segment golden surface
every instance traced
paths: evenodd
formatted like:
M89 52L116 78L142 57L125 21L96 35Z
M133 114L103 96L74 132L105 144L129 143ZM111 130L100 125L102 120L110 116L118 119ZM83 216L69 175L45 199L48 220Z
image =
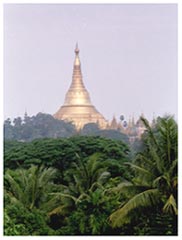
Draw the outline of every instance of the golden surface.
M79 58L79 51L78 46L76 46L75 53L76 54L74 64L72 80L71 86L66 94L65 98L64 105L60 107L60 109L53 115L55 119L64 120L70 122L72 122L76 127L78 129L82 128L85 124L90 123L98 123L101 128L105 128L107 124L107 122L104 118L96 109L92 104L90 98L89 94L85 87L82 79L81 68L81 64Z

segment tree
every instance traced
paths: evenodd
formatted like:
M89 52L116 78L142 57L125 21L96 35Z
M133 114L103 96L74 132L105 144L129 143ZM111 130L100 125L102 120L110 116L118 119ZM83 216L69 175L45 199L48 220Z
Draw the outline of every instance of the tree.
M5 120L4 123L4 138L7 139L14 139L14 135L13 126L12 126L10 118L9 118Z
M89 157L87 162L84 162L77 154L78 162L79 163L73 163L74 168L68 170L66 174L66 178L68 183L68 185L63 185L62 192L60 193L54 194L56 195L72 199L73 200L75 204L86 194L87 194L89 190L93 190L103 186L104 183L109 179L110 175L105 166L104 162L100 162L100 155L97 153Z
M98 188L94 190L89 190L78 202L75 210L71 212L67 218L66 225L61 228L61 233L64 235L112 235L113 231L109 225L107 220L112 208L116 205L116 201L115 196L111 196L106 194L105 188Z
M22 121L21 117L18 117L13 120L14 126L18 128L21 127L22 123Z
M146 128L146 132L143 137L144 144L145 146L143 152L138 153L134 162L129 164L135 173L135 176L131 182L124 182L114 189L116 191L120 191L125 196L125 200L123 201L122 206L110 215L110 220L112 227L120 227L131 221L131 216L133 212L137 213L137 209L139 210L152 207L157 206L161 209L161 212L170 214L174 216L177 215L177 151L177 125L173 118L169 116L163 118L159 118L155 128L152 129L146 119L142 118L141 119Z
M108 218L114 207L119 206L119 200L118 194L114 193L110 191L115 183L120 180L117 178L111 178L111 175L108 171L109 165L107 161L102 160L102 156L97 153L89 157L85 163L78 155L78 162L75 166L74 170L69 171L69 186L64 186L64 188L61 192L55 193L55 198L59 198L60 204L54 209L50 213L53 217L58 216L62 216L61 221L58 220L56 221L61 223L55 227L61 230L59 231L61 235L78 235L82 234L87 235L101 235L99 234L109 235L118 234L118 232L114 230L110 227L108 222Z
M19 202L28 209L38 208L41 204L45 197L46 193L50 190L49 188L51 184L52 179L55 177L56 170L52 168L44 168L43 166L39 167L37 166L33 166L27 170L23 169L11 170L8 169L5 174L5 194L9 196L10 200L15 203Z
M110 177L110 173L109 173L104 165L104 162L100 162L99 160L100 154L94 154L88 158L87 162L85 162L77 155L78 159L78 163L74 163L74 169L68 170L67 175L68 185L62 185L61 191L56 193L52 193L53 198L47 204L48 208L55 203L55 207L50 211L50 216L55 217L55 215L63 216L66 220L65 216L69 216L71 211L75 211L74 212L78 210L82 212L82 216L84 213L86 218L88 218L86 211L86 208L83 207L83 203L88 204L89 201L92 201L92 197L96 196L98 190L104 192L104 185Z

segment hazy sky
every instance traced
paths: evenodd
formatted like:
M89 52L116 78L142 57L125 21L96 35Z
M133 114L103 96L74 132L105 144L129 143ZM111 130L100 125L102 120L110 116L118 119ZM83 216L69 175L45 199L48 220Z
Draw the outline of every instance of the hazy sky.
M104 115L106 119L111 120L114 114L118 119L121 114L127 118L134 114L136 118L143 112L147 118L152 119L154 112L156 116L169 113L177 115L177 5L173 4L138 4L96 5L30 4L5 4L4 9L4 118L10 117L23 116L26 109L30 116L41 112L54 114L64 102L65 95L71 83L74 58L75 43L78 41L83 78L86 87L90 94L91 100L98 110Z

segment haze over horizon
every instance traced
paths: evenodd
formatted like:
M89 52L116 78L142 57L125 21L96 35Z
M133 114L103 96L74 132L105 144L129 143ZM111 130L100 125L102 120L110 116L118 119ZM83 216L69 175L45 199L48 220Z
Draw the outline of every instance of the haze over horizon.
M137 119L142 112L148 119L152 120L153 114L162 116L166 113L173 114L177 120L177 4L171 4L104 4L68 4L4 4L4 118L12 118L24 115L25 111L31 116L41 112L54 114L64 102L65 95L71 83L73 67L75 46L77 41L80 49L80 58L84 83L90 94L92 103L107 120L111 120L114 114L118 120L120 115L124 115L126 119L133 114Z

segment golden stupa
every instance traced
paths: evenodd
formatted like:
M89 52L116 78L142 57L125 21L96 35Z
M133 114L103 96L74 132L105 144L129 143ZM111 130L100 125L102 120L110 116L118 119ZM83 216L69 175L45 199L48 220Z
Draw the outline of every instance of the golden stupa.
M85 124L90 123L96 123L98 124L100 128L104 128L107 126L107 122L103 116L96 109L92 104L90 98L89 94L85 87L82 79L81 66L80 60L79 57L79 52L78 45L76 45L75 52L75 58L73 70L72 82L70 87L66 94L64 103L57 112L53 115L55 119L63 120L68 122L72 122L76 127L78 130L82 128Z

